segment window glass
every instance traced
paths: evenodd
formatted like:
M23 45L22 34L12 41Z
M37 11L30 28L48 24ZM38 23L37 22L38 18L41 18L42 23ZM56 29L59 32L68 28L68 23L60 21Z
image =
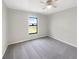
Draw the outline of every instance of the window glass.
M37 17L33 16L29 17L28 21L29 19L29 34L36 34L38 30L37 25Z

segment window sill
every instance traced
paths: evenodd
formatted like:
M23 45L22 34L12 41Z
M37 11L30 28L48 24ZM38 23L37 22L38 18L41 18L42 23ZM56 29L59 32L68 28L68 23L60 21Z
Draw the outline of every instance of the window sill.
M36 34L38 33L29 33L29 35Z

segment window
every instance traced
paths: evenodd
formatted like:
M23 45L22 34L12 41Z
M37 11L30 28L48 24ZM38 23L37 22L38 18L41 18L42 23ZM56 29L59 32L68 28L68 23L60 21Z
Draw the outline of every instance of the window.
M38 30L37 21L37 17L33 16L30 16L28 20L29 22L29 30L28 28L29 34L37 34Z

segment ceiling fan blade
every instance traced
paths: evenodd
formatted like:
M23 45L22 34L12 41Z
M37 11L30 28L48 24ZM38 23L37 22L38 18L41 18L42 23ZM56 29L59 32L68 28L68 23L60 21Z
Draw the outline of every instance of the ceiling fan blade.
M54 1L50 4L55 8L57 7L55 2Z

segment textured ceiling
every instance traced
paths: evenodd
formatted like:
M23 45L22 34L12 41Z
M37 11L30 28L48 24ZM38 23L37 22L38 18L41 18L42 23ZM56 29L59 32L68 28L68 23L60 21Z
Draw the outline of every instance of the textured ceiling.
M49 14L53 13L66 9L71 8L76 6L77 2L76 0L58 0L56 4L57 6L57 8L53 8L53 7L50 9L45 9L45 10L41 8L43 7L41 3L40 4L40 0L3 0L3 2L8 6L6 7L19 10L28 11L35 12L43 14Z

